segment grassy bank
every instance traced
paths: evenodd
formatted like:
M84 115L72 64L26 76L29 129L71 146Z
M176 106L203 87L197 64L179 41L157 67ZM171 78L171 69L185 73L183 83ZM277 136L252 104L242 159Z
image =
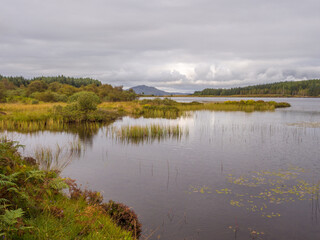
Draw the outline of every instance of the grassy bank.
M260 100L256 101L252 100L217 102L201 103L197 102L185 103L181 103L168 99L155 99L151 100L146 100L126 102L105 102L95 106L94 108L88 108L87 106L81 107L76 103L67 104L63 103L16 104L0 104L0 130L27 132L42 130L60 131L67 130L73 125L85 125L89 128L96 128L100 125L110 123L122 116L128 115L133 117L160 118L176 119L184 114L188 111L204 110L219 111L243 111L247 112L258 111L271 111L281 107L290 107L289 103L279 103L272 101L265 102Z
M32 158L23 158L17 151L21 146L16 142L3 139L0 142L0 236L4 239L133 239L138 238L141 232L141 227L134 212L130 210L127 206L110 201L109 203L102 203L102 198L99 193L86 190L79 189L73 180L60 178L57 171L50 170L44 171L39 169L37 160ZM64 193L66 189L69 190L69 194Z
M195 102L190 104L183 104L183 103L178 106L179 110L184 111L206 110L221 111L243 111L247 112L260 111L272 111L276 109L277 108L290 107L290 104L284 102L280 102L270 101L266 102L261 100L256 101L252 100L243 100L239 101L231 101L219 102L199 103Z
M57 103L42 103L34 105L18 103L20 104L0 104L0 129L2 130L28 132L43 130L58 131L66 130L67 131L75 126L84 127L91 129L97 128L103 124L112 122L123 114L117 111L101 109L89 110L79 110L73 104Z

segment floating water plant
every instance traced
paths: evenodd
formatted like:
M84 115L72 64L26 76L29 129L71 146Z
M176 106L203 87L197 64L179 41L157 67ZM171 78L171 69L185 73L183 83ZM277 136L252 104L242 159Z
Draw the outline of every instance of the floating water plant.
M230 174L227 176L228 182L234 185L242 186L241 191L237 192L233 190L232 194L233 198L229 201L232 206L243 207L252 212L260 212L261 216L267 218L280 217L282 214L268 210L272 204L282 204L302 200L318 200L318 198L320 187L319 183L315 184L310 183L303 179L302 174L306 172L303 168L295 167L293 168L283 169L275 171L257 171L253 172L248 176L241 176L237 177ZM217 190L217 193L222 194L230 193L221 190ZM253 187L258 190L253 191Z
M246 210L260 214L263 218L269 218L280 217L281 213L275 211L272 206L275 205L298 201L312 201L318 204L320 189L320 183L311 183L304 179L308 177L307 173L304 168L296 167L289 167L291 168L272 171L256 171L252 172L248 175L238 176L234 176L230 173L226 178L232 189L227 188L217 189L213 193L221 194L230 196L229 202L231 206L245 208ZM207 186L200 186L198 187L190 186L188 193L194 193L211 194L211 188Z
M199 193L203 194L208 193L208 194L212 193L212 189L209 187L204 185L202 186L194 186L190 185L189 188L188 194L189 192L189 194L194 193Z

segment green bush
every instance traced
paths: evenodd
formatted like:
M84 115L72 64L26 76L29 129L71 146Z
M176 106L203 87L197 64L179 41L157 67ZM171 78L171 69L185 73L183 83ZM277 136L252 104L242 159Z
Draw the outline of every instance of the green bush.
M97 105L100 103L100 99L99 98L95 93L91 92L81 91L83 92L79 92L72 95L69 99L70 102L76 102L77 106L79 111L83 111L86 112L91 110L95 110L97 109Z
M55 98L54 94L50 91L47 91L43 92L35 92L30 96L40 101L47 102L55 102Z

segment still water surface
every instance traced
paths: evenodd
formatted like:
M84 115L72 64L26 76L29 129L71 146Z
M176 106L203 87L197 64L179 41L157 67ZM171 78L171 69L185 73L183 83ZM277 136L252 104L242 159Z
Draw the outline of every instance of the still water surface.
M100 128L98 132L91 136L80 135L85 148L84 154L80 158L75 160L63 171L62 175L75 179L85 187L102 192L105 200L111 199L122 202L134 209L143 225L144 235L153 234L149 239L289 239L320 239L320 211L318 199L319 190L316 185L320 180L320 99L274 99L278 101L286 101L292 104L291 108L277 110L273 112L259 112L247 113L243 112L201 111L194 112L186 117L173 120L134 118L126 117L113 123L113 128L125 125L145 125L156 123L167 125L177 125L189 130L179 139L167 139L142 142L138 143L122 142L112 137L108 132L111 126ZM38 144L45 146L65 145L79 136L65 132L55 133L46 131L33 134L16 134L15 139L26 145L26 155ZM173 98L178 101L222 101L227 99L221 98ZM275 188L281 191L276 193Z

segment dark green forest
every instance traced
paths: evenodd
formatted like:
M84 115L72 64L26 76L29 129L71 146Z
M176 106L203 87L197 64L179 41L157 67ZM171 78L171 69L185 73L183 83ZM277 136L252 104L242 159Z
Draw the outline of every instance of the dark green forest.
M278 83L264 84L251 86L226 89L219 88L219 89L208 88L201 91L194 92L194 95L210 95L215 96L246 95L262 95L292 96L303 97L305 96L316 97L320 96L320 79L315 79L313 80L298 81L276 82Z
M79 92L92 92L98 96L101 101L130 101L136 99L136 94L131 90L123 90L122 86L118 86L114 87L109 84L103 84L97 80L89 78L77 78L61 76L49 77L36 77L31 79L27 79L23 77L6 77L0 75L0 102L13 102L36 103L40 101L45 102L67 102L71 96Z

